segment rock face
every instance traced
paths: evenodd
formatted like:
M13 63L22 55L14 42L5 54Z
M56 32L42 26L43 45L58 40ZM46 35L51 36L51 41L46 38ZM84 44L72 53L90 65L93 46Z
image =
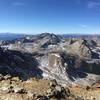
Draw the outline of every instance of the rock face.
M96 59L97 60L93 60L87 61L88 60L83 60L81 65L82 65L80 69L82 71L89 73L100 75L100 60Z
M41 34L40 34L36 40L37 42L41 43L41 47L45 47L43 48L48 47L48 45L53 44L51 45L55 45L61 41L59 37L53 34L45 33Z
M20 76L21 79L24 75L25 79L26 79L31 76L39 77L43 78L47 77L48 78L57 79L58 82L72 84L73 82L79 78L86 78L88 74L88 73L97 74L99 75L100 71L99 64L100 53L99 46L97 42L93 40L79 39L70 39L63 41L57 36L53 34L45 33L44 34L40 34L36 36L29 36L22 38L14 40L12 40L10 47L8 44L8 50L3 49L3 51L1 48L1 55L0 57L2 58L0 67L1 69L0 71L8 74L10 73L16 75Z
M57 36L53 34L46 33L44 34L40 34L36 36L28 36L23 38L17 39L10 41L5 41L1 42L0 53L0 100L10 99L11 100L15 100L19 98L19 100L53 100L51 99L64 100L81 100L82 98L81 97L77 98L73 96L69 90L70 89L65 89L66 85L71 87L74 86L86 86L90 87L94 85L96 82L100 83L100 50L99 39L98 41L83 39L68 39L62 40ZM52 80L50 83L50 87L48 84L48 80ZM88 91L92 88L87 88ZM75 99L69 99L69 97L73 98ZM37 79L34 81L35 77ZM64 87L60 86L63 85Z
M2 75L11 74L13 76L18 76L23 80L25 80L32 76L39 76L39 74L41 78L42 71L37 67L38 65L38 63L35 58L31 58L33 57L29 54L27 53L22 53L18 51L15 51L5 50L1 48L0 49L0 73L4 74Z
M71 51L74 55L78 55L81 59L81 66L80 67L81 71L89 73L97 74L100 75L100 66L99 68L100 64L100 52L98 48L100 47L97 47L97 43L95 41L91 40L87 40L83 39L85 40L79 40L78 42L78 40L75 42L71 44Z
M71 54L70 55L63 52L52 52L48 54L41 57L37 57L38 61L39 63L40 61L40 68L43 72L43 77L54 79L56 79L59 83L63 84L65 83L66 85L66 83L70 85L71 84L78 78L82 78L87 76L88 75L83 72L79 71L80 67L78 69L77 67L78 63L77 65L78 61L77 62L78 57L76 60L76 56L75 56Z
M44 55L41 59L40 69L41 67L42 69L41 70L45 71L44 72L44 78L46 74L47 75L53 78L57 78L59 80L63 80L64 81L65 79L66 83L68 79L67 75L68 76L66 72L67 68L67 65L65 61L64 63L64 59L61 57L60 53L49 53L48 55Z
M92 41L89 41L85 39L78 39L76 40L70 40L70 44L69 42L70 46L69 44L70 48L71 49L69 49L71 53L76 54L74 55L79 55L81 57L91 59L99 59L99 57L100 59L99 54L97 50L95 41L91 40Z
M39 57L40 67L42 71L43 69L44 77L51 77L61 81L63 84L63 82L68 83L73 83L69 81L75 80L74 81L81 78L82 79L85 81L84 78L87 78L88 74L100 75L100 63L99 65L100 57L100 53L99 48L96 43L92 40L90 41L83 39L78 39L74 40L69 42L70 41L68 41L64 43L59 43L61 44L56 47L55 47L49 52L43 56L41 57ZM57 47L57 52L56 50ZM53 49L53 53L52 51Z
M73 42L71 41L73 43L70 43L71 45L70 44L71 48L70 49L72 53L76 54L82 57L86 57L91 58L90 54L91 56L91 51L87 44L87 41L83 40L78 40L77 42L77 40Z

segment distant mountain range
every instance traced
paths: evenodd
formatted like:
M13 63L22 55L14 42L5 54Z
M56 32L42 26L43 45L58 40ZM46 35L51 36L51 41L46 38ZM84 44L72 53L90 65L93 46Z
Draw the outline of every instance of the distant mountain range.
M15 34L11 33L0 33L0 40L10 40L23 37L26 35L22 34L19 34L15 33L17 34L13 33Z
M26 33L28 34L19 33L21 34L17 33L0 33L0 40L11 40L19 38L22 38L28 36L34 36L34 34L30 34ZM58 34L58 36L60 36L64 38L94 38L94 37L98 38L96 37L100 38L100 35L98 34L80 34L82 33L78 34L74 34L70 33L72 34L69 33L67 34ZM35 36L38 36L39 34L36 35L35 33Z

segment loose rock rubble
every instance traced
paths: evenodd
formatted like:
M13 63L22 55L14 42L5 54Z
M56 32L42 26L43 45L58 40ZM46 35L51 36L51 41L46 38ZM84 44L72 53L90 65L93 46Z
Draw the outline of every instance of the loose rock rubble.
M17 79L17 82L13 82L15 78L16 79L18 78L11 77L8 75L10 78L7 79L4 75L4 79L0 81L0 100L4 100L5 97L5 99L16 100L18 95L19 100L53 100L51 99L58 100L71 100L69 99L72 94L71 93L69 88L62 87L60 84L59 85L55 79L48 82L48 80L41 80L41 82L38 81L40 80L31 79L31 81L30 79L31 83L28 81L23 81L23 82L19 80L19 82ZM33 88L33 86L29 86L31 85L35 85L34 83L36 82L37 84L41 84L38 86L42 88L48 87L42 92L41 91L36 88L38 87ZM49 83L43 86L45 87L41 87L42 83L44 84L44 82L47 83L45 82ZM8 83L5 81L13 81L9 83ZM2 81L6 82L6 84L2 83ZM72 96L72 98L77 98L74 96ZM26 96L24 97L22 99L22 96ZM28 86L29 83L30 85ZM2 75L1 76L2 78Z

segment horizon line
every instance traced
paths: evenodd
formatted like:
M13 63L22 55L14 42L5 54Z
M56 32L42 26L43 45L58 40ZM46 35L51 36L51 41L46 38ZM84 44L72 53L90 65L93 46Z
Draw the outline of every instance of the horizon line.
M41 32L35 33L37 32L33 33L27 32L26 33L22 32L0 32L0 34L15 34L22 35L20 34L27 35L31 35L42 34L47 33L61 35L100 35L100 33L82 33L80 32L81 33L77 32L70 32L66 33L68 32L64 33L60 33L50 32Z

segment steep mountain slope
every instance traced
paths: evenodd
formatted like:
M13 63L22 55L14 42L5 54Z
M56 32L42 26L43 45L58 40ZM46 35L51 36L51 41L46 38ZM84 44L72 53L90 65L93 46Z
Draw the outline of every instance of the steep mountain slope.
M1 44L1 46L5 48L5 47L11 50L18 50L16 51L20 50L19 51L27 52L31 53L35 51L39 51L39 50L48 48L49 45L56 45L61 42L61 38L60 37L53 34L47 33L43 33L38 35L32 36L27 36L22 38L16 39L9 41L3 41Z
M10 46L8 44L8 49L11 49L4 52L2 49L3 54L8 55L7 57L9 57L10 55L10 60L8 60L9 58L4 58L3 60L4 62L4 59L8 59L3 63L11 64L8 66L17 66L13 68L17 68L23 72L23 69L25 70L24 73L28 73L28 77L29 77L31 72L32 76L40 76L44 78L46 77L48 78L57 79L59 82L64 83L73 84L76 80L81 79L87 78L89 73L94 74L100 74L100 67L99 69L100 62L99 64L100 58L100 51L98 50L99 46L97 45L96 41L83 39L74 39L62 40L57 36L53 34L46 33L44 34L40 34L34 37L29 38L25 37L25 39L29 40L28 42L23 41L20 41L24 39L20 39ZM23 66L27 66L26 67L23 68ZM17 75L19 72L18 70ZM28 66L30 66L32 67L28 67ZM36 71L33 70L37 70L36 69L38 70ZM22 53L19 52L24 52ZM24 62L25 64L22 63ZM14 73L16 72L15 70ZM38 72L39 74L37 75ZM30 41L30 44L29 42ZM39 70L39 72L38 71Z
M99 40L95 41L96 40L86 39L68 39L63 40L57 36L53 34L50 34L46 33L44 34L40 34L36 36L32 37L26 37L9 41L2 41L8 44L4 45L1 42L2 46L0 48L0 100L10 99L15 100L19 99L20 100L72 100L80 100L92 98L91 100L95 100L93 99L99 100L100 88L99 83L100 85L100 49ZM70 92L68 88L65 87L70 87Z
M25 80L29 78L30 77L34 76L43 77L41 76L42 72L38 67L38 63L35 58L31 58L33 57L29 54L27 53L22 53L18 51L13 51L7 50L0 48L0 73L4 74L2 75L11 74L13 76L19 76L20 79Z
M99 59L100 57L99 56L99 52L97 52L97 47L96 49L97 45L96 47L96 42L92 40L90 41L91 40L81 39L74 39L76 40L71 39L69 42L69 48L70 46L69 51L70 52L74 54L81 56L80 57L92 59Z

